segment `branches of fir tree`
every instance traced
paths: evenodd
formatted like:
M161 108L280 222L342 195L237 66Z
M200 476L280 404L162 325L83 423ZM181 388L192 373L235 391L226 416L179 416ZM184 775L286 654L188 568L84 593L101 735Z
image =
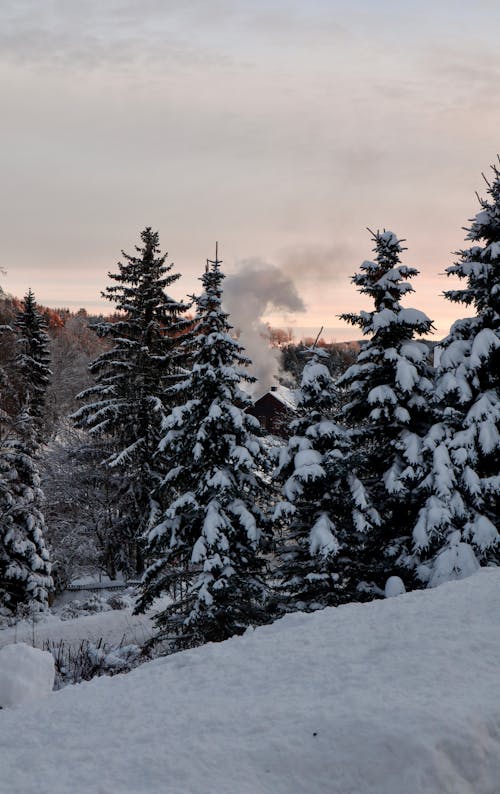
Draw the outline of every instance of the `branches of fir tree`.
M193 333L183 342L191 362L191 371L170 389L178 404L164 421L164 435L159 447L168 472L163 482L169 493L174 495L160 522L149 534L148 555L156 560L145 573L138 610L143 611L159 595L170 591L174 602L157 616L157 641L168 641L173 650L210 641L219 641L243 632L247 626L266 622L265 598L266 588L262 579L263 562L259 553L265 522L263 509L264 487L260 470L263 460L258 421L244 411L252 402L239 383L253 381L245 369L249 362L238 343L232 336L228 316L222 309L222 274L217 256L209 262L202 277L203 293L194 299L196 308Z
M153 459L160 437L162 419L175 395L168 389L178 375L182 360L179 353L179 338L190 323L183 316L188 306L168 296L166 290L181 276L172 272L172 264L166 264L167 254L161 254L158 233L147 227L141 234L142 246L136 246L136 256L123 253L123 261L118 263L118 272L108 274L113 283L103 292L103 296L116 306L117 317L96 326L97 333L111 342L113 347L101 353L89 366L97 382L78 396L87 403L73 416L77 426L108 441L111 453L103 463L122 472L123 517L127 517L127 543L130 536L136 539L135 553L125 566L125 570L141 573L143 564L139 541L157 507L152 495L162 478Z

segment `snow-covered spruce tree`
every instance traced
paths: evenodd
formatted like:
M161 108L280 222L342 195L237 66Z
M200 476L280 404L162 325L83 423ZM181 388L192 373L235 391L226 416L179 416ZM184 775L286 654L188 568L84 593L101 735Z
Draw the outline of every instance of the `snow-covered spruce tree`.
M465 281L463 288L444 292L448 300L475 308L475 315L455 322L438 352L435 400L440 419L429 432L424 447L426 468L421 490L428 495L414 529L414 540L422 558L421 577L432 586L446 580L466 575L488 560L500 562L498 526L500 483L500 441L499 434L500 412L500 169L493 165L493 180L488 186L489 199L480 199L481 209L472 221L466 237L474 245L457 252L458 261L446 270L447 276L457 276Z
M173 650L213 641L220 641L244 631L247 626L266 622L265 589L261 576L263 564L259 554L264 517L260 504L264 487L260 475L262 452L257 420L244 411L252 402L240 386L241 381L253 381L244 368L250 363L239 344L231 335L231 327L221 305L223 272L217 259L207 261L206 271L202 277L203 293L195 299L196 309L193 336L184 343L189 347L192 369L183 381L172 388L180 402L164 421L164 436L159 448L170 469L165 479L168 490L174 489L177 495L163 515L163 519L149 534L149 556L157 559L145 573L138 610L142 611L158 596L168 591L174 596L173 604L157 615L157 641L170 641Z
M44 411L47 391L51 377L50 364L50 346L45 320L38 311L34 294L30 289L24 298L23 307L17 314L14 323L16 337L17 353L14 360L14 376L19 393L19 410L28 412L35 430L36 439L40 442L44 416Z
M0 420L0 607L14 613L22 607L42 609L47 606L49 592L52 588L49 557L44 538L44 519L41 507L43 496L39 486L40 479L32 451L36 446L34 423L30 415L24 411L15 421L4 414Z
M433 323L424 313L415 309L402 307L400 300L413 290L409 280L418 274L417 269L401 264L402 242L390 231L373 233L375 261L365 261L353 279L360 291L374 299L373 311L341 315L342 319L358 327L368 339L363 345L356 361L337 382L348 390L348 401L343 411L345 419L351 428L351 438L365 460L359 474L371 506L379 513L380 523L367 532L359 563L368 585L383 588L386 578L391 575L400 575L407 586L415 583L412 534L421 498L416 492L416 485L420 475L422 438L429 428L432 418L429 402L432 391L432 373L429 346L415 338L430 331Z
M111 341L112 347L98 356L89 366L97 383L78 396L87 403L73 416L77 426L109 442L110 453L102 465L114 467L122 473L122 512L128 522L123 545L136 549L131 559L124 563L124 570L140 573L144 566L139 540L150 522L155 503L151 496L160 481L160 475L153 459L160 437L161 422L170 400L166 395L179 366L179 336L187 325L182 316L187 307L167 295L165 291L180 275L171 273L172 265L165 264L166 256L160 254L158 233L148 227L141 233L142 247L136 247L137 255L132 256L122 252L124 261L118 263L118 273L108 273L114 283L101 294L116 306L117 316L96 326L97 334Z
M283 500L276 508L275 519L281 527L281 536L277 544L279 564L275 575L279 582L276 589L277 611L305 610L310 611L356 598L356 571L355 560L358 546L373 521L378 522L378 515L369 509L360 483L356 475L356 453L352 448L348 432L333 419L338 402L338 394L328 368L320 359L329 357L323 350L312 348L308 354L308 360L303 370L298 402L298 417L290 426L291 436L286 446L281 449L275 478L283 483Z

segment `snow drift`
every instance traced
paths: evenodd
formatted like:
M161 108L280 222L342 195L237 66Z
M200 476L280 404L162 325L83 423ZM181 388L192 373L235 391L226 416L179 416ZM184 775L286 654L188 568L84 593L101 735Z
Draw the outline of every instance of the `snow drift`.
M51 695L55 674L53 657L51 653L29 646L24 643L6 645L0 649L0 707L10 706L35 700Z
M224 643L204 646L143 665L131 673L67 688L40 702L0 712L0 791L11 794L104 792L118 794L362 794L498 794L500 775L500 570L484 569L465 580L364 605L353 604L308 615L298 613Z

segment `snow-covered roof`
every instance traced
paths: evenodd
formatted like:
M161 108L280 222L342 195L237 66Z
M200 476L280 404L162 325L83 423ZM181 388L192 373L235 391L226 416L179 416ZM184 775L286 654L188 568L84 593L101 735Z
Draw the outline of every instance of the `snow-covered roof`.
M267 395L271 395L286 407L294 411L297 410L298 402L297 394L296 390L290 389L280 384L262 393L260 393L255 397L254 403L261 399Z

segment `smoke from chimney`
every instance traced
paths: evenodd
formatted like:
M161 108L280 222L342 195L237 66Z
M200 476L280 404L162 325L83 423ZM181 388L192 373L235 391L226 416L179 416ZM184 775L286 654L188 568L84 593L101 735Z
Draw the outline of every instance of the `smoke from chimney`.
M240 333L240 341L252 363L251 372L259 379L255 387L261 392L268 390L275 382L280 370L279 351L269 347L269 331L261 318L274 309L293 312L303 312L307 309L299 295L292 279L276 266L256 258L241 260L236 272L227 275L224 286L223 304L230 315L230 322Z

